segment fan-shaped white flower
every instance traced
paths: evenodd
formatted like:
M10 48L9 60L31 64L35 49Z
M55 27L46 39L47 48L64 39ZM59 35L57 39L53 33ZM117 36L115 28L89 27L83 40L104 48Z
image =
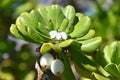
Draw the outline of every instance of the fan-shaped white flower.
M55 30L51 31L49 34L51 39L56 38L58 40L62 40L60 39L66 40L67 38L67 34L64 32L58 32Z
M62 39L66 40L67 38L67 34L64 32L60 32Z
M58 32L55 30L52 31L51 30L49 34L51 39L55 38Z
M59 40L62 38L60 33L58 33L60 32L56 33L56 39Z

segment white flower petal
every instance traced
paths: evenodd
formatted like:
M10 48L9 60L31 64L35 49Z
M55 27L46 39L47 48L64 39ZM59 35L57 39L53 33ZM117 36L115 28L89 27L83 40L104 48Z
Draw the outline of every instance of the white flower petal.
M49 34L51 39L56 38L58 40L62 39L66 40L68 36L67 35L65 32L58 32L55 30L52 31L51 30Z
M50 35L50 37L51 39L56 38L56 34L52 34L54 35Z
M57 33L57 31L55 30L51 31L50 31L49 35L52 35Z
M59 33L61 34L62 39L66 40L68 36L66 36L68 35L64 32Z
M54 30L49 33L51 39L55 38L57 33L58 33L58 32Z
M57 33L56 38L58 40L62 39L61 38L61 34L59 33Z

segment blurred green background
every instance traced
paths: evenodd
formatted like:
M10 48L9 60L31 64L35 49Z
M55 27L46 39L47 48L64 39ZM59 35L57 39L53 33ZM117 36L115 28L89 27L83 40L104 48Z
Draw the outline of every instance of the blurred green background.
M53 4L58 4L64 7L64 6L68 5L72 5L75 7L76 11L76 12L80 12L91 17L92 21L91 28L95 29L96 33L96 36L102 36L103 40L103 42L101 45L101 49L107 44L111 42L116 40L120 40L120 0L0 0L0 80L36 80L36 73L34 67L34 65L36 61L39 57L39 53L37 51L36 53L36 48L40 46L41 45L27 42L17 39L13 36L10 34L9 29L10 25L15 22L16 19L20 14L21 13L25 11L29 12L31 10L41 6L45 6Z

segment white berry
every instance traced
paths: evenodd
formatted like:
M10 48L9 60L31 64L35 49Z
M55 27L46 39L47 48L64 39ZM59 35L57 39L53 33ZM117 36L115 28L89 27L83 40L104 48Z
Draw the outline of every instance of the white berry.
M54 75L58 76L61 75L64 70L64 65L60 59L57 59L53 61L51 65L51 71Z
M40 64L42 68L46 69L50 69L50 66L53 61L54 61L54 57L51 55L53 54L47 53L43 55L42 55L40 59Z

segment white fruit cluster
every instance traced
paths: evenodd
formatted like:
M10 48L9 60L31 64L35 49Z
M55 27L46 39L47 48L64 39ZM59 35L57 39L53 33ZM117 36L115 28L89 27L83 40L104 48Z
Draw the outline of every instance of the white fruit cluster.
M64 65L60 59L54 59L53 55L49 53L45 53L47 54L42 55L40 59L40 63L41 67L47 70L48 69L50 69L53 74L57 76L61 75L64 70Z
M51 39L57 38L55 39L60 40L62 40L60 39L66 40L68 36L67 35L65 32L58 32L55 30L52 31L51 30L49 34Z

